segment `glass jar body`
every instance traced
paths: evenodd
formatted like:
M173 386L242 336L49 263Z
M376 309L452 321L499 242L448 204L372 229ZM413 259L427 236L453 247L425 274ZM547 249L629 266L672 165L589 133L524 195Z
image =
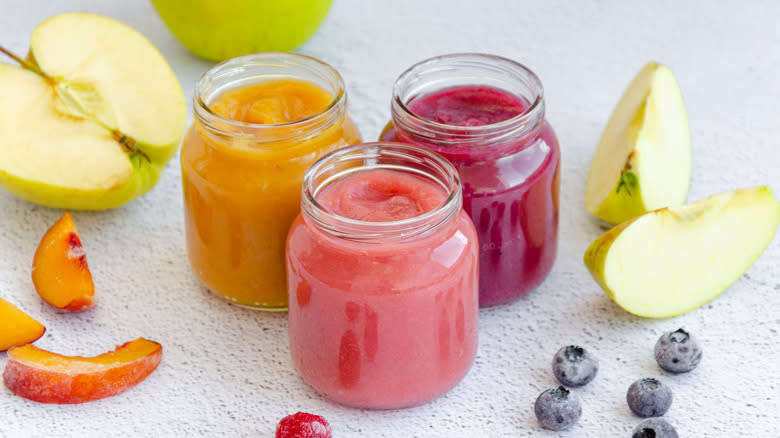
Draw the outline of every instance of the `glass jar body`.
M522 139L505 153L490 157L472 156L462 151L451 151L433 144L417 141L414 136L406 135L391 123L382 135L381 140L406 142L435 150L453 162L462 177L464 208L469 214L478 232L480 261L480 307L492 307L511 302L539 286L551 270L556 256L559 218L560 154L559 144L551 126L545 121L536 135Z
M384 141L398 141L433 150L451 161L459 171L463 186L464 208L470 215L477 229L480 246L480 307L491 307L510 302L526 294L540 284L551 270L556 255L559 217L560 149L557 138L545 117L545 104L541 82L533 72L517 62L497 56L481 54L452 54L429 59L412 66L398 78L394 86L391 110L392 119L380 138Z
M444 394L464 377L472 365L477 349L478 284L478 253L476 232L470 219L462 209L458 187L457 209L442 223L418 235L408 236L390 231L368 241L335 235L306 213L305 207L291 228L287 243L287 259L289 302L289 341L293 362L304 379L322 394L339 403L356 407L380 409L402 408L421 404ZM391 177L382 178L383 183L392 184ZM356 177L356 184L366 182ZM368 229L374 224L364 222Z
M360 142L359 131L346 113L346 103L338 74L329 67L309 58L288 54L249 55L219 65L202 78L197 91L195 120L183 139L181 161L186 238L189 260L196 275L210 291L239 305L265 310L284 310L287 306L284 250L287 233L300 208L301 185L305 171L317 158L340 147ZM208 110L209 94L214 95L220 90L231 89L232 71L242 72L236 80L237 86L251 85L271 74L274 80L285 78L287 68L294 70L288 77L297 80L315 80L322 74L321 86L336 97L334 104L326 111L302 122L279 125L252 125L218 118ZM255 76L250 75L254 69L259 70Z

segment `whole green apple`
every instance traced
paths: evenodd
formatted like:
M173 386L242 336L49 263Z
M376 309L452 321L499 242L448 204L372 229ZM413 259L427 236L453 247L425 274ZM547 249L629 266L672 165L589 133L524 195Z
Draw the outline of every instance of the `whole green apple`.
M324 19L331 5L331 0L150 0L157 12L178 40L195 54L209 60L218 61L247 54L268 51L289 51L295 49L312 36Z

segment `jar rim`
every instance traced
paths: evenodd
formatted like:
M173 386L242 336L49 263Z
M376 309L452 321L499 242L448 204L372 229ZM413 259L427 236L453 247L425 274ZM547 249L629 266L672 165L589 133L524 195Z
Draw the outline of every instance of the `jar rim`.
M193 96L193 110L196 120L218 134L229 136L261 137L260 142L276 142L298 136L292 132L301 133L315 128L328 126L345 113L347 95L343 78L337 70L326 62L310 56L286 52L265 52L236 57L218 63L202 74L196 84ZM258 70L264 67L282 70L297 67L317 75L328 81L334 90L332 101L320 112L299 120L273 124L261 124L236 120L214 113L209 104L209 99L217 96L223 91L231 88L242 82L250 83L255 81L242 80L247 73L254 69ZM203 96L208 88L215 79L233 79L233 81L221 86L210 96ZM280 130L290 131L290 135L270 135L271 132ZM253 77L250 73L249 78L258 78L265 75L259 74ZM299 77L303 81L314 82L310 79ZM295 74L289 74L285 77L295 78Z
M455 140L471 141L477 138L491 137L500 138L512 135L523 134L537 127L544 118L545 107L544 90L540 79L534 72L524 65L511 59L496 55L472 52L465 52L441 55L423 60L406 69L395 81L392 94L391 109L394 120L399 121L412 131L425 137L448 136ZM502 73L515 80L526 82L531 96L512 93L528 100L529 106L522 112L508 119L484 125L472 126L449 125L421 117L412 111L407 104L411 98L428 93L412 93L407 89L427 73L430 74L458 68L468 68L479 69L483 78L492 78L491 73L496 75Z
M462 190L460 176L453 164L436 152L407 144L395 142L370 142L340 148L323 156L310 166L304 175L301 200L302 212L307 218L313 220L317 227L333 236L351 240L366 241L406 239L430 232L447 222L462 209ZM342 216L329 210L316 199L321 190L338 178L357 171L381 168L410 172L427 177L437 183L445 190L446 196L440 205L419 215L409 218L392 221L365 221ZM338 165L353 165L328 177L323 181L318 181L323 174L334 171ZM429 167L427 171L414 168L410 165L422 163ZM398 160L409 160L405 165ZM363 164L354 167L355 162ZM384 159L392 160L383 164Z

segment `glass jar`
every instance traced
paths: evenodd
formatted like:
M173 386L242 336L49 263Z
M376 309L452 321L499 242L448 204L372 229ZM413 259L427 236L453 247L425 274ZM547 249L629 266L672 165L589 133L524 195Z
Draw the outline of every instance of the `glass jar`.
M473 362L477 345L478 286L478 259L476 233L469 217L463 212L460 180L453 166L440 156L429 151L397 143L370 143L344 148L324 156L309 169L303 181L302 211L290 230L287 245L289 308L289 341L293 362L304 379L318 391L341 404L366 408L401 408L424 403L448 391L464 377Z
M391 110L392 120L381 136L382 140L410 143L438 152L451 161L459 171L463 184L464 208L470 215L477 229L480 245L480 307L490 307L513 301L538 286L550 271L556 256L559 214L560 156L558 140L546 119L542 84L536 75L526 67L509 59L483 54L452 54L429 59L413 66L401 75L394 85Z
M242 306L266 310L285 310L287 305L284 250L287 233L300 208L301 183L306 169L319 157L332 150L360 142L360 134L347 114L347 99L342 78L331 66L310 57L286 53L264 53L235 58L216 65L200 78L194 93L194 122L183 138L181 158L185 221L188 254L193 270L205 286L214 293ZM247 106L259 120L272 120L284 112L287 98L308 102L283 93L316 93L306 99L315 100L327 92L322 110L304 119L265 124L253 123L227 117L215 108Z

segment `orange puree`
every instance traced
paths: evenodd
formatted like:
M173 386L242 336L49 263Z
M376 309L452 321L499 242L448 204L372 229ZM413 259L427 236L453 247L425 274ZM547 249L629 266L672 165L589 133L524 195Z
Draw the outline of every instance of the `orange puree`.
M322 112L328 107L333 100L333 96L313 83L298 80L282 79L283 80L264 81L228 90L219 95L216 100L209 105L212 111L223 117L242 122L271 125L302 120Z
M249 127L233 126L235 132L217 133L198 119L185 135L181 155L186 231L189 258L196 274L211 291L241 305L267 309L286 309L287 303L284 251L286 236L290 226L299 211L302 177L307 168L322 155L339 147L360 142L359 132L345 112L334 122L323 114L334 102L334 96L314 83L298 79L276 79L247 84L224 91L207 103L211 112L224 118L254 124ZM303 127L292 122L305 120Z

